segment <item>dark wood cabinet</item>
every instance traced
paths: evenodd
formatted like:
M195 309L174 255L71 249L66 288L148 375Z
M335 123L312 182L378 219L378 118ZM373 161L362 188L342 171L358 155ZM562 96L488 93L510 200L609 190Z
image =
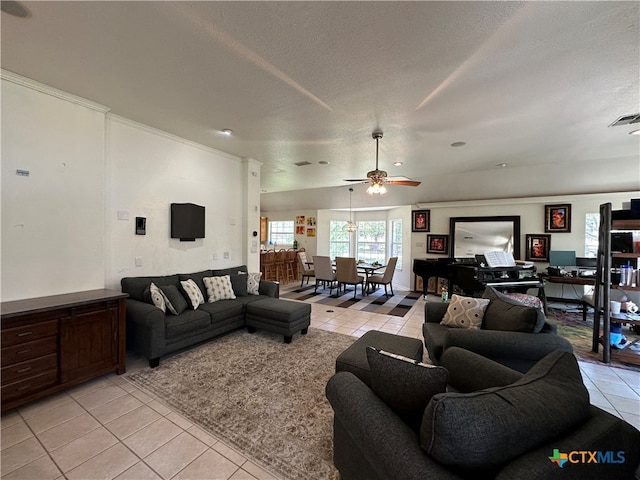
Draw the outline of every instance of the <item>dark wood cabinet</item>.
M1 345L2 349L1 390L2 412L8 410L76 384L110 372L124 373L126 368L125 311L126 294L104 289L1 303L2 330Z

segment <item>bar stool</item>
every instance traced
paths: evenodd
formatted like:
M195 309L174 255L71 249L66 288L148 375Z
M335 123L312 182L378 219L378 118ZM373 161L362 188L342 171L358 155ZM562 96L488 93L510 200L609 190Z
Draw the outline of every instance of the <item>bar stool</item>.
M286 250L278 250L275 255L275 270L276 280L280 282L284 282L286 278Z
M297 261L297 254L294 249L290 249L286 251L285 264L285 274L287 282L297 280L298 276Z
M261 255L264 279L272 281L276 279L275 270L275 258L276 254L274 250L270 250Z

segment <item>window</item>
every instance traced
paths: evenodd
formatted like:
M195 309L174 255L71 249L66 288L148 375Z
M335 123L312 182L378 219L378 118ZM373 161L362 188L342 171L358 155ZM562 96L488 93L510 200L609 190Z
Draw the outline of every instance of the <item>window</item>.
M585 257L596 257L598 248L598 233L600 217L598 213L587 213L585 217Z
M275 245L292 245L294 240L294 221L269 221L269 244Z
M357 232L357 252L356 256L357 260L361 260L367 263L377 262L384 263L386 258L386 221L361 221L357 223L358 227Z
M345 231L344 226L348 223L345 221L332 221L330 223L330 234L329 255L331 259L339 256L342 257L346 257L350 256L350 233Z
M396 269L401 269L402 263L402 219L390 220L391 233L390 238L390 257L398 257Z

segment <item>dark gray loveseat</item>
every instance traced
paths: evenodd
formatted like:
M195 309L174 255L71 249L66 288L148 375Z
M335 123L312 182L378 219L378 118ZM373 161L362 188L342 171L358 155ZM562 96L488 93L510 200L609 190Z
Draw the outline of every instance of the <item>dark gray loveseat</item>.
M130 295L126 302L127 334L127 348L149 359L150 366L157 366L161 356L165 355L245 326L245 311L248 304L269 298L279 298L279 285L275 282L261 280L259 286L259 295L247 295L246 286L247 269L245 265L226 269L210 270L187 274L177 274L164 276L126 277L121 280L122 291ZM172 285L180 289L180 282L191 278L205 295L205 303L196 309L187 308L178 315L167 314L150 303L148 290L151 283L160 286ZM206 302L206 288L204 284L204 277L230 275L235 291L244 279L244 293L237 291L236 300L223 300L212 303ZM239 272L245 272L241 277Z
M392 394L373 390L351 372L338 372L328 381L326 393L334 411L334 462L343 480L503 479L507 480L600 479L611 478L632 480L640 459L640 432L628 423L590 404L575 357L567 352L557 351L544 358L525 375L491 360L457 347L444 351L441 364L449 371L449 383L454 391L437 394L425 400L424 414L418 431L404 422L399 414L380 398ZM590 456L579 452L601 452L600 463L589 462Z

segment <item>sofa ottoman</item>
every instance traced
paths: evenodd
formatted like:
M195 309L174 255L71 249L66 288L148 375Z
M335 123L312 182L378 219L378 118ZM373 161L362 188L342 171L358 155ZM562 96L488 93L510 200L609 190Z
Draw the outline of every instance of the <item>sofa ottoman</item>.
M381 350L400 355L422 362L423 358L423 346L422 341L415 338L407 337L374 330L367 332L337 357L336 362L336 372L345 371L350 372L357 376L362 382L371 388L371 378L369 365L366 352L368 346Z
M307 334L310 323L311 305L306 303L297 302L273 298L268 298L251 303L246 306L246 324L250 333L253 333L258 328L275 333L284 335L284 343L290 343L294 334L300 331L303 335Z

